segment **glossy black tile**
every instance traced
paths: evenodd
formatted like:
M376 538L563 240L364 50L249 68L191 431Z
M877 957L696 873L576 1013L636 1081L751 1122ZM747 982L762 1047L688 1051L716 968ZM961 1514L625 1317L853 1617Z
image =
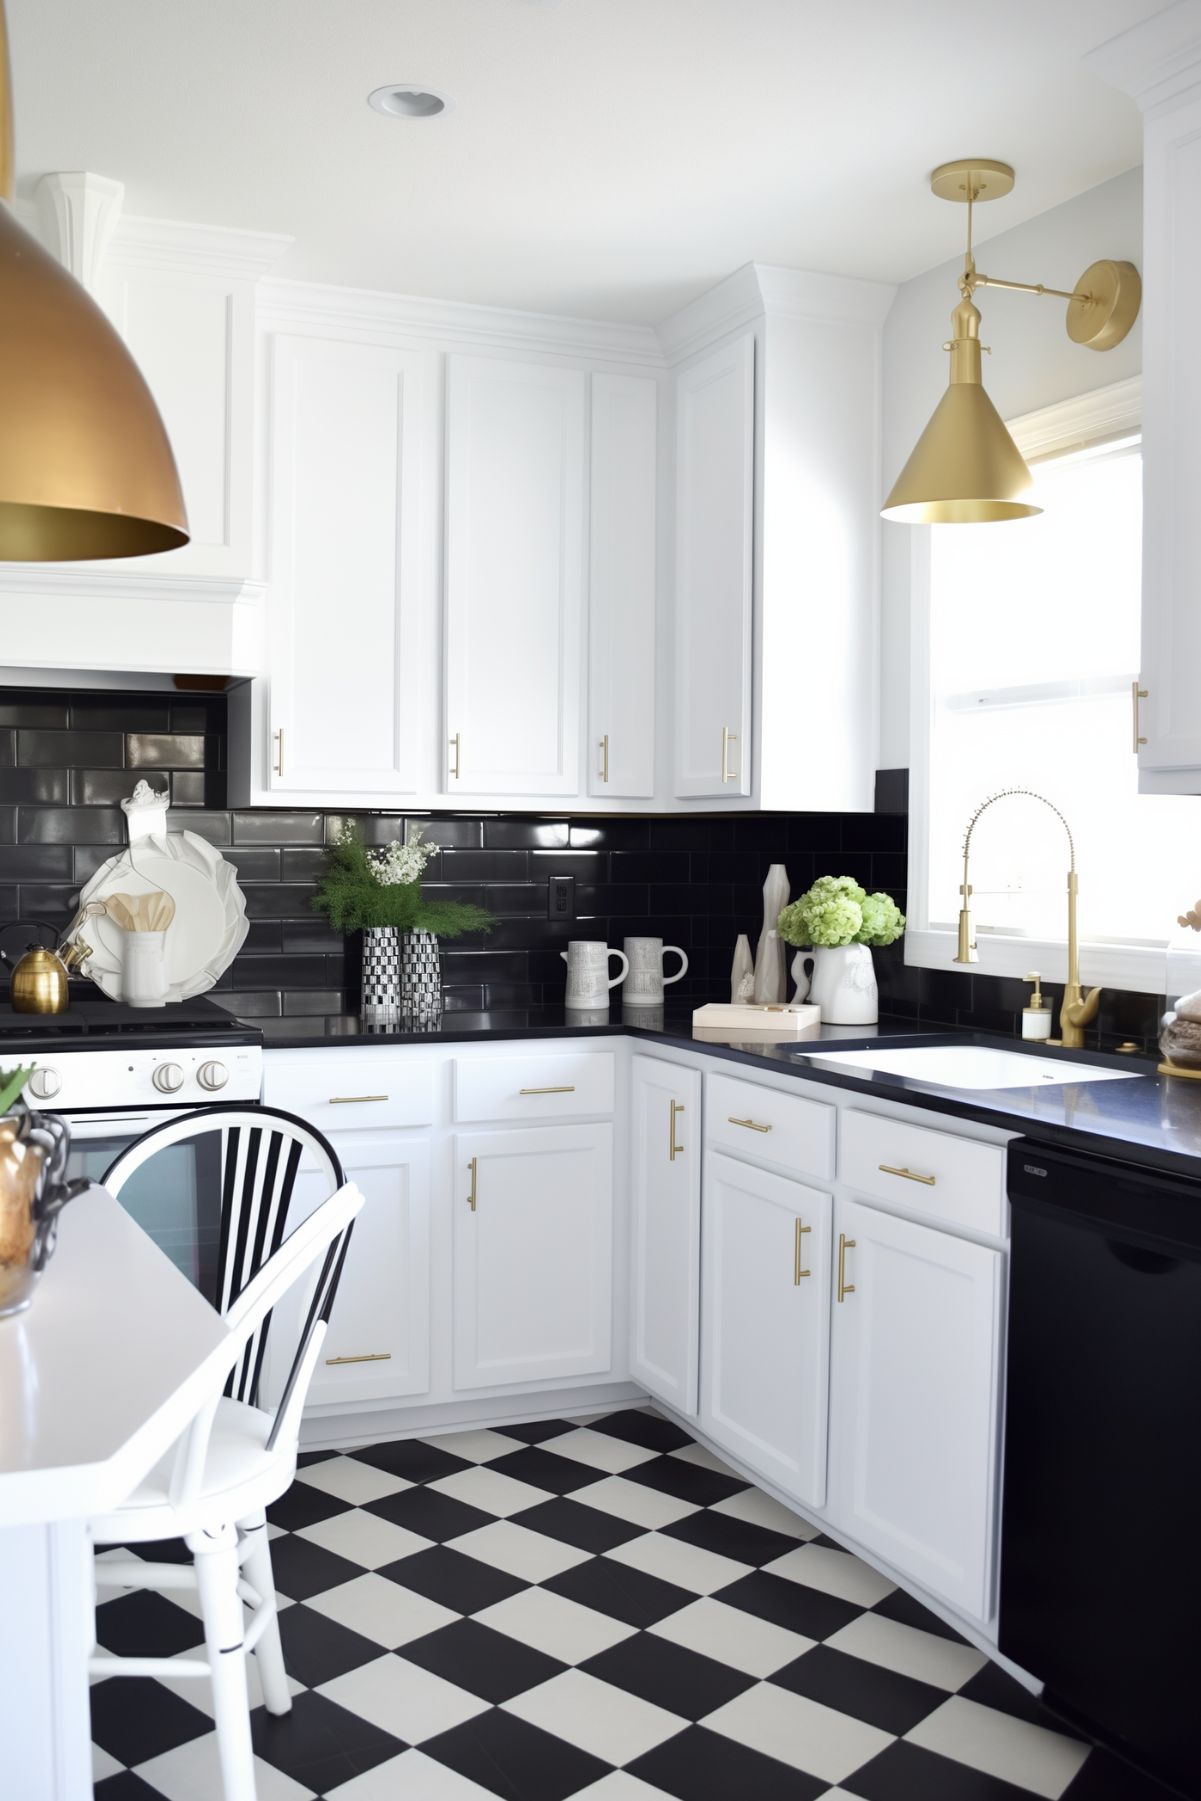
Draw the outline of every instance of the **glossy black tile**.
M280 882L248 883L243 889L248 917L259 917L306 919L312 911L311 902L314 890L310 885L285 884Z
M95 808L47 808L23 805L20 810L18 841L27 844L123 844L128 840L124 817L118 809Z
M326 963L324 957L289 954L274 956L247 955L244 951L233 965L235 989L262 990L275 987L281 990L327 987Z
M171 800L173 806L191 806L204 807L212 797L209 793L210 781L205 771L174 771L171 776Z
M267 847L230 847L223 852L224 856L237 870L240 882L279 881L281 873L281 852L279 848Z
M458 882L521 882L530 878L530 856L526 850L475 850L448 848L442 852L440 860L440 875L442 880Z
M0 801L65 807L71 795L71 775L67 770L35 769L0 769Z
M567 851L571 827L567 821L526 820L513 818L487 818L482 821L484 847L488 849L518 848Z
M57 728L66 729L70 723L68 706L65 702L43 701L0 701L0 727Z
M57 879L68 881L73 878L73 860L72 845L65 843L47 844L0 845L0 881L39 882Z
M166 732L170 726L170 701L165 697L146 696L112 700L106 695L75 693L68 700L69 724L73 729L112 730L127 733L133 731L156 733ZM23 720L22 724L53 723L48 721Z
M23 767L66 767L89 766L108 769L118 769L124 766L125 738L118 732L19 729L16 734L16 762Z
M236 811L232 813L232 842L241 845L319 845L325 841L325 815L311 811L261 810L248 812Z

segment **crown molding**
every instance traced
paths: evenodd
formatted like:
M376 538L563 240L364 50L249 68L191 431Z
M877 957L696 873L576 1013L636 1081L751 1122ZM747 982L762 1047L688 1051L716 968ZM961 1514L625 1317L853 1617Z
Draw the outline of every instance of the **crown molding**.
M111 265L214 275L228 279L260 280L268 274L295 242L291 236L128 215L118 222L107 259Z
M754 267L766 314L791 318L849 323L880 327L889 310L897 291L895 285L857 278L793 270L757 263Z
M277 279L263 282L258 291L258 318L268 330L302 329L335 335L348 329L360 337L394 340L399 336L421 342L471 346L487 345L516 352L547 352L628 366L632 364L659 370L664 366L654 328L392 294L387 292Z
M722 337L761 318L764 308L755 265L749 262L660 323L656 329L656 336L663 355L673 367L703 350Z
M1201 81L1201 0L1176 0L1176 4L1105 42L1083 57L1084 66L1104 81L1135 99L1144 112L1170 101Z
M220 577L168 573L164 568L136 570L123 562L115 566L96 564L44 564L0 562L0 593L50 602L94 596L233 606L258 606L267 592L267 582L238 576Z

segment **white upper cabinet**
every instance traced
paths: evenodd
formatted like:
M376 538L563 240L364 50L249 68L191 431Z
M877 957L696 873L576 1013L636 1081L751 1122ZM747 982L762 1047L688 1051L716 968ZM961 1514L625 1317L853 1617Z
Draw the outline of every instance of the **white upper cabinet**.
M437 438L432 357L425 351L281 333L271 339L269 480L270 506L269 719L260 745L270 794L329 793L385 797L414 794L420 787L423 737L431 716L421 658L433 607L429 517Z
M657 425L659 385L655 378L597 373L591 379L588 792L601 800L653 796L655 789L655 653L657 566Z
M468 795L571 796L578 791L582 679L581 652L584 587L585 379L583 371L539 363L453 354L447 358L446 633L446 792L455 801Z
M1136 99L1144 110L1143 369L1143 557L1141 694L1134 705L1141 791L1201 793L1201 709L1198 705L1197 672L1201 665L1201 519L1195 500L1201 480L1201 446L1195 425L1201 410L1201 370L1194 355L1180 353L1194 327L1192 304L1201 282L1201 235L1198 231L1198 194L1201 181L1201 8L1176 5L1123 34L1086 59L1096 73Z
M881 284L748 265L665 323L659 337L676 372L675 794L770 810L871 810L876 760L880 470L880 332L894 289Z
M748 796L751 792L751 741L754 515L754 415L755 347L753 334L747 333L679 372L676 391L676 478L675 793L680 798Z

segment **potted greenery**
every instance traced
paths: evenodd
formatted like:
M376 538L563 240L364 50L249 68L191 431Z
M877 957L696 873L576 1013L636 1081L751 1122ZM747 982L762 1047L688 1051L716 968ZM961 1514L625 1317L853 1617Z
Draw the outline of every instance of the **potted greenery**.
M875 1023L878 1018L878 992L870 947L889 945L901 937L906 920L893 900L884 892L869 893L852 878L823 876L802 896L781 911L776 927L782 940L796 947L813 947L814 971L810 999L820 1006L822 1022L858 1025Z
M401 1016L426 1024L438 1020L442 1010L439 940L490 929L493 917L475 905L425 896L421 879L439 847L425 838L424 828L418 826L405 844L397 841L369 850L349 821L327 852L327 866L312 903L339 932L363 931L362 1010L365 1017L378 1019Z

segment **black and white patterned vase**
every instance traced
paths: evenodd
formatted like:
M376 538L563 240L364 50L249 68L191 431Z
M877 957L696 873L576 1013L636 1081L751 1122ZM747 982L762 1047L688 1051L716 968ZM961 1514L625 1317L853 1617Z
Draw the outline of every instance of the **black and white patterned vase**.
M363 930L361 1013L366 1020L383 1020L399 1018L402 1013L402 939L405 935L396 927L371 927Z
M414 930L403 933L401 984L402 994L401 1010L405 1019L415 1024L434 1024L440 1021L443 1009L440 949L437 935L424 930Z

